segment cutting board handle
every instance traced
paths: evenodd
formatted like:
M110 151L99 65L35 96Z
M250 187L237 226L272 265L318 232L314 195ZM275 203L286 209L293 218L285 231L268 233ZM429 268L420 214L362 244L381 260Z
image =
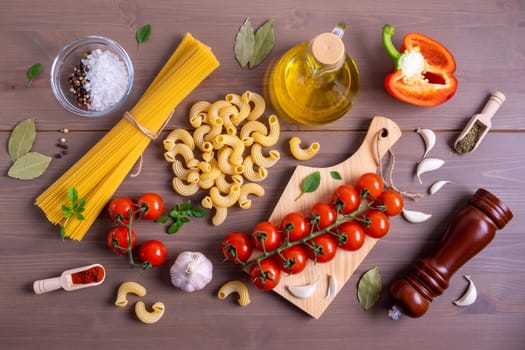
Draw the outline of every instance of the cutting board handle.
M349 158L338 165L342 165L350 163L354 160L362 159L367 160L367 164L361 164L368 168L367 172L375 172L379 165L379 161L389 150L393 145L401 136L401 131L398 125L390 119L382 116L374 116L370 124L367 133L358 150Z

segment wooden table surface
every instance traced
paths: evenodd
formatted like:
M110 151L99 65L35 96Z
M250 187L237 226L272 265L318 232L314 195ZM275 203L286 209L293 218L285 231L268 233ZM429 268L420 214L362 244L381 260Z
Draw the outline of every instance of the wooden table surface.
M0 348L5 349L161 349L170 348L203 349L302 349L360 348L365 349L523 349L525 345L525 202L524 198L525 172L525 103L525 7L522 0L453 1L449 0L371 1L178 1L39 1L3 0L0 5L0 139L4 149L0 154L2 167L0 207L0 266ZM222 65L182 102L166 129L188 128L187 113L192 103L200 99L214 101L229 93L264 92L264 76L269 65L289 48L333 27L339 20L349 24L343 41L360 68L361 88L354 108L341 120L323 127L305 127L282 121L282 132L278 147L282 157L263 184L267 195L255 200L250 210L233 209L224 225L213 227L208 219L191 220L176 236L166 236L162 226L140 222L136 226L140 239L159 239L167 243L169 262L145 273L129 267L125 258L113 255L106 247L105 236L111 225L105 214L99 217L83 241L60 241L59 232L33 203L36 197L77 160L120 119L124 110L133 106L186 31L211 46ZM287 151L287 140L296 134L306 142L319 141L322 149L317 157L302 164L318 167L329 166L348 158L357 149L373 115L388 116L401 127L403 135L393 148L396 161L394 176L397 186L411 192L425 193L434 180L453 181L434 196L407 202L405 207L434 215L426 224L411 224L398 217L392 219L390 233L376 245L320 319L315 320L276 294L261 292L250 286L252 303L246 308L237 307L234 298L222 301L215 296L220 285L231 279L249 280L235 265L221 262L220 242L229 231L249 231L258 222L268 218L297 163ZM449 288L433 302L428 313L420 319L402 318L395 323L386 316L390 305L387 286L437 243L450 218L479 187L493 192L513 210L514 218L489 246L452 276ZM63 109L52 96L48 73L57 51L74 38L95 34L111 37L129 52L137 75L131 96L121 111L97 120L77 117ZM398 29L394 41L398 46L404 33L419 31L444 43L456 57L459 88L454 98L439 107L421 108L399 102L385 92L382 81L393 65L381 46L381 27L388 22ZM53 161L44 176L27 182L7 177L10 162L6 143L16 123L30 116L36 119L37 135L33 149L52 156L59 151L55 144L60 137L66 138L70 153ZM115 195L135 197L148 190L161 193L170 207L185 200L172 191L170 168L163 159L160 139L145 151L141 176L125 180ZM252 71L239 68L232 49L236 31L247 16L256 27L268 19L275 19L276 42L269 59ZM214 263L213 280L204 290L187 294L171 286L168 267L180 251L203 251ZM470 116L480 111L491 91L501 90L508 98L493 120L493 128L475 153L461 156L453 151L452 144ZM32 291L32 281L57 275L66 269L99 262L107 268L107 280L100 286L73 292L59 291L37 296ZM147 288L146 304L163 300L167 309L164 318L154 326L141 324L130 309L119 309L113 305L118 286L124 281L137 281ZM381 271L384 288L379 302L366 313L358 303L356 287L360 275L375 265ZM437 133L437 143L430 155L447 161L441 169L425 175L420 185L413 174L425 148L416 128L431 128ZM466 288L465 274L472 275L479 292L476 304L461 308L451 304ZM137 28L151 22L153 36L137 51L135 38ZM37 61L43 64L43 74L26 88L26 69ZM57 131L67 127L71 132L65 136ZM191 198L198 202L201 193Z

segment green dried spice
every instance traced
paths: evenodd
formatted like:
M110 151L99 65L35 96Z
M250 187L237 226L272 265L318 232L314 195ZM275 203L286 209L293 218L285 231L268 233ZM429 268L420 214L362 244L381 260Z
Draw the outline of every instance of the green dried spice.
M255 35L255 45L253 55L249 62L249 68L252 69L263 62L265 58L269 55L273 47L275 39L274 30L274 20L269 20L262 25L256 30Z
M235 57L241 67L245 68L247 66L251 69L262 63L272 50L275 41L274 26L274 20L269 20L264 23L255 31L249 19L247 17L237 33L234 45L234 49Z
M16 160L13 164L8 171L8 176L18 179L23 180L30 180L38 177L42 175L48 167L52 159L51 157L42 154L37 152L28 152Z
M137 30L136 35L137 47L137 51L140 47L140 45L149 39L151 35L151 25L149 24L147 24L143 26L138 30Z
M36 132L35 121L32 117L19 122L12 132L9 139L8 144L8 152L10 157L13 162L15 161L30 151L34 142L36 136Z
M479 125L477 124L479 123L474 123L470 130L469 131L465 136L464 138L457 142L455 146L455 150L459 153L467 153L473 150L477 143L479 139L481 130Z
M248 17L240 28L236 36L234 47L235 57L239 64L243 68L247 66L253 54L255 45L255 40L254 29Z
M27 86L30 87L34 79L39 76L42 70L42 64L38 63L36 63L29 68L26 73L28 79L28 83Z
M360 279L358 283L358 300L365 310L370 309L379 299L381 293L382 287L382 283L380 273L377 267L373 267L365 273L363 275Z
M321 176L320 172L319 171L315 171L304 179L301 188L301 192L295 200L296 202L303 194L307 193L311 193L317 190L320 184Z

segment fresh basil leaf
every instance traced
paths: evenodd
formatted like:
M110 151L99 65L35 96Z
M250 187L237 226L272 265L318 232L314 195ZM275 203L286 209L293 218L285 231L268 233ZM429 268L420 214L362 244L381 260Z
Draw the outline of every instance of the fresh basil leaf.
M200 218L205 216L209 213L205 210L200 208L193 208L189 214L188 215L196 218Z
M241 26L236 36L234 45L234 49L235 57L241 67L244 68L247 66L254 53L255 41L255 37L254 30L249 18L246 18L244 22Z
M39 76L42 70L42 64L38 63L36 63L29 68L26 73L28 79L28 83L27 86L30 87L34 79Z
M330 174L333 179L338 180L342 180L342 178L341 174L337 171L331 171Z
M149 24L147 24L138 29L136 33L137 49L139 49L141 44L148 40L150 38L151 34L151 25Z
M35 120L31 118L20 121L13 130L9 138L8 145L8 152L10 157L13 162L30 151L36 137L36 133Z
M48 167L52 159L51 157L41 154L37 152L29 152L17 159L8 171L8 176L18 179L24 180L28 180L36 178L42 175Z
M70 202L71 208L74 209L75 207L75 205L78 199L78 193L75 187L71 187L68 191L67 195L68 199Z
M158 223L164 223L162 224L168 223L166 222L170 219L169 218L168 216L163 216L158 218L154 221Z
M294 200L298 200L303 194L307 193L311 193L317 190L320 184L321 176L320 171L316 171L309 175L303 180L301 188L301 192L297 198Z
M275 38L274 29L274 20L269 20L259 27L255 32L255 43L252 57L250 59L249 64L249 68L252 69L263 62L265 58L269 55L274 45Z
M382 287L382 283L380 273L377 267L373 267L365 273L363 275L360 279L358 283L358 300L365 310L370 309L379 299L381 293Z

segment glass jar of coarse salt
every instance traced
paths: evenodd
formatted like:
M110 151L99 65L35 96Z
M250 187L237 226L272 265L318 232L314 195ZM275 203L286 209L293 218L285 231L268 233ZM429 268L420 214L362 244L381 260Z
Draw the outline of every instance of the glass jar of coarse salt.
M90 36L77 39L65 46L58 54L53 63L51 71L51 84L54 95L62 106L69 111L81 116L92 117L104 116L120 108L130 94L134 78L133 65L126 51L118 44L110 39L98 36Z

